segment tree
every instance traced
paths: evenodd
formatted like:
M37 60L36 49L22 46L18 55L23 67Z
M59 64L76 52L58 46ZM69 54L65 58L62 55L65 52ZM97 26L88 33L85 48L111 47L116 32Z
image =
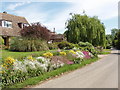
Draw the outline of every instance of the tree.
M113 35L109 34L107 35L106 36L106 48L109 49L112 47L112 36Z
M114 29L115 33L113 39L113 46L117 48L118 49L120 49L120 29ZM113 29L112 30L113 32Z
M81 41L83 42L87 42L91 43L95 46L105 46L105 40L106 42L105 33L105 28L103 24L104 23L101 23L99 19L95 16L94 17L90 17L85 14L84 15L76 14L72 14L71 16L73 17L69 19L66 23L66 29L67 29L64 34L65 34L66 37L69 42L73 43L77 43Z
M45 40L49 40L50 36L50 29L49 31L46 27L42 26L39 22L37 23L33 23L29 26L22 29L24 30L21 30L21 35L22 37L26 37L30 39L40 39L40 38Z
M120 30L115 28L111 30L112 39L114 40L116 33Z

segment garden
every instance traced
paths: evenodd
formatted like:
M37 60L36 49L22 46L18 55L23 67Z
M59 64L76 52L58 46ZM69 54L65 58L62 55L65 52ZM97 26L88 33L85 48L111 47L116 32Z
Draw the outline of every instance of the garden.
M98 60L98 58L97 56L99 52L99 49L94 48L93 45L87 42L86 43L82 42L80 42L77 44L70 43L66 41L62 41L64 42L54 43L58 47L55 49L50 49L45 51L21 52L14 51L8 50L2 50L3 52L2 60L2 64L0 68L2 69L0 73L2 74L2 87L5 88L23 88L28 85L35 84L36 84L41 81L61 74L67 71L75 70L76 69L83 66L91 63L97 60ZM39 76L39 80L30 83L30 82L27 81L34 78L36 77L37 79ZM51 47L50 44L47 46ZM27 85L26 83L27 82Z
M102 37L97 38L95 38L99 36L95 36L93 39L91 33L91 39L80 36L72 35L75 36L70 38L72 30L74 30L69 24L71 21L68 24L68 30L64 33L67 38L67 40L66 41L50 43L46 42L49 40L50 36L47 28L43 26L42 27L40 23L31 24L31 26L26 27L21 30L21 37L12 37L10 41L10 46L11 47L7 48L3 45L3 41L4 40L0 39L2 46L2 57L0 69L2 70L0 72L2 77L1 78L2 82L1 83L2 88L23 88L29 85L33 85L38 83L38 82L57 76L55 75L60 75L64 73L65 72L71 71L84 66L98 60L98 54L109 54L111 50L106 49L102 49L105 47L105 42L101 42L105 39L104 34L103 32L101 36ZM98 19L93 18L89 20L95 20L99 22ZM102 32L104 31L104 29L101 25L98 27L102 27L103 31ZM76 18L80 18L76 15L75 16ZM99 39L99 44L97 40L97 39ZM80 38L78 40L78 37L82 37ZM99 38L102 38L101 41ZM87 34L82 34L85 35Z

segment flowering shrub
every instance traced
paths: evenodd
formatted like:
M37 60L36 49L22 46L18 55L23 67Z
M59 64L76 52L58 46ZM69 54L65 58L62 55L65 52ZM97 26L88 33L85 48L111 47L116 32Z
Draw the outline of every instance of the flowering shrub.
M72 50L70 50L69 53L76 54L76 52Z
M27 59L33 61L34 61L33 57L32 56L28 56Z
M82 59L86 56L80 51L78 51L76 52L77 58L82 58Z
M90 57L89 52L85 51L82 51L82 52L85 56L86 59L89 59L91 56Z
M13 65L15 61L16 60L11 57L7 57L5 60L5 63L11 65Z
M60 52L60 55L66 56L66 53L64 52Z
M44 53L43 56L49 58L53 56L54 55L50 52L46 52L48 53Z
M11 57L7 57L4 62L3 65L0 66L0 71L1 69L0 73L2 74L2 85L3 87L9 85L11 85L15 83L21 82L29 78L40 75L46 72L48 72L52 70L54 70L65 65L66 64L70 65L72 64L79 63L79 64L85 59L83 58L88 59L94 56L93 55L93 54L87 51L76 51L76 52L72 50L70 50L69 53L67 53L62 51L58 52L58 54L57 53L55 57L54 55L53 57L53 53L49 52L43 54L44 57L36 57L28 56L21 61L18 60ZM67 56L71 58L73 59L68 59ZM57 56L57 55L61 54L59 55L63 55L61 56ZM72 58L73 57L75 58Z

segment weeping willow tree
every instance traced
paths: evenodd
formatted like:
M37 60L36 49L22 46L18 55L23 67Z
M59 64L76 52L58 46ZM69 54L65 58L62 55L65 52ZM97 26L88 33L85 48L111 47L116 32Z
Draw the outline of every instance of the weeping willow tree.
M103 24L96 16L92 17L88 17L86 14L82 15L78 14L72 14L74 15L70 15L72 16L66 23L66 29L67 29L64 33L68 41L72 43L77 43L81 41L84 42L89 42L93 44L95 46L101 46L105 47L106 38L105 37L105 28Z

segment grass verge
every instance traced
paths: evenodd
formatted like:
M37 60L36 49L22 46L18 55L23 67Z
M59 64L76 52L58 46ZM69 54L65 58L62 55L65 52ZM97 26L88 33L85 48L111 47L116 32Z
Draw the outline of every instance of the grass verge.
M15 90L20 90L18 89L23 88L29 85L33 85L37 84L41 81L43 81L50 78L55 77L57 75L61 75L61 74L69 71L73 71L74 70L82 67L93 62L97 61L99 59L97 58L93 58L91 59L85 60L81 62L81 64L66 65L62 67L57 69L50 72L45 73L42 75L36 77L30 78L26 80L21 83L18 83L11 86L7 86L7 90L9 87L9 89L13 88L11 89L16 88Z

